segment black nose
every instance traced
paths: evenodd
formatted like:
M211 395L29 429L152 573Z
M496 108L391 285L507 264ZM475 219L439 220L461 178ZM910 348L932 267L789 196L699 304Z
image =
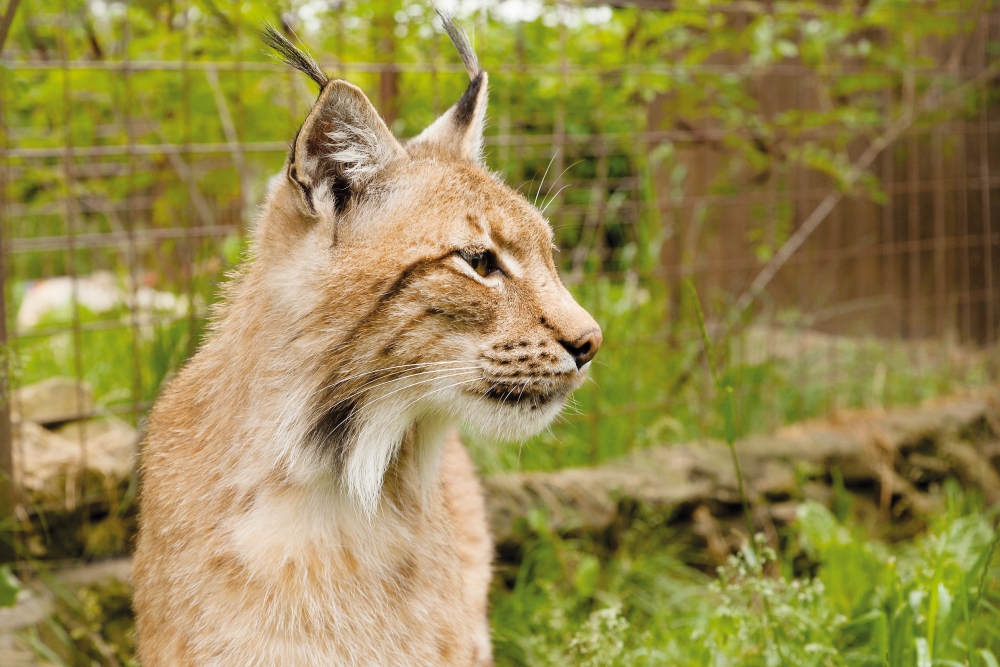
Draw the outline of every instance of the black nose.
M574 358L578 369L593 359L602 344L602 332L598 329L594 329L572 342L560 339L560 343Z

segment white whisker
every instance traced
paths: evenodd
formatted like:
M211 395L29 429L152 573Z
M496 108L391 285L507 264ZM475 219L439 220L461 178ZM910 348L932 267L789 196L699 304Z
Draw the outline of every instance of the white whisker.
M537 200L541 190L544 185L547 174L559 151L556 149L553 153L547 166L542 179L537 190L533 201L533 205L537 207Z
M451 374L434 377L407 385L380 396L364 406L370 408L375 405L402 391L404 391L420 385L435 381L452 377L456 377L467 373L480 371L479 367ZM334 432L342 426L351 417L347 416L330 431ZM476 377L471 380L477 380L480 378Z
M564 190L570 186L567 184L562 187L557 191L555 195L551 197L551 198L540 211L540 214L544 215L546 211L549 207L558 197L560 193Z
M460 368L433 369L383 380L379 383L379 379L373 380L347 396L326 407L327 411L339 405L352 399L394 382L425 375L437 373L441 374L448 373L470 372L480 370L478 366L474 365ZM380 399L406 389L411 386L414 386L439 379L453 377L453 375L439 375L439 376L408 385L387 394L373 402L372 404L376 403Z
M346 378L340 379L314 391L310 396L343 383L368 375L390 371L397 369L403 369L417 367L435 366L451 364L470 363L466 361L457 360L453 361L421 362L373 369L355 374Z
M551 192L552 188L556 186L561 178L568 171L577 165L583 162L582 158L573 163L564 169L554 181L552 185L547 192L547 197L549 192Z
M429 396L438 392L480 380L478 377L457 382L434 390L423 394L417 398L412 400L400 409L400 413L405 412L406 409Z

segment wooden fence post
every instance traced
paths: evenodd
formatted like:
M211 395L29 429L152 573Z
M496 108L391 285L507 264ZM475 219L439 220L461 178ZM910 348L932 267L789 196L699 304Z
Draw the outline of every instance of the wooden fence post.
M10 408L10 370L6 324L6 264L4 255L5 249L2 229L0 229L0 564L15 561L14 532L15 491L13 479L12 436ZM0 187L6 188L6 179L0 179ZM5 536L8 527L11 531Z
M13 476L12 439L10 412L10 387L9 374L10 370L6 324L6 270L3 219L0 217L0 563L14 562L15 558L14 533L14 515L15 505ZM9 0L0 21L0 53L1 53L20 0ZM0 168L5 169L0 175L0 202L6 197L6 160L4 159ZM4 133L2 147L6 159L6 137ZM9 538L3 534L8 523L10 528ZM0 213L4 209L0 205Z

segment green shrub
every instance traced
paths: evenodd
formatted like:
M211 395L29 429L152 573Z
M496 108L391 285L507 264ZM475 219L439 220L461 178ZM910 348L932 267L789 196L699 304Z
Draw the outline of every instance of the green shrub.
M493 623L498 665L546 666L551 665L750 665L878 665L899 666L962 665L992 667L1000 650L1000 564L994 558L999 537L987 513L967 506L944 515L931 532L913 543L890 548L841 523L826 507L810 502L802 505L782 557L759 542L760 568L747 551L732 557L712 581L681 563L669 548L670 536L651 537L647 525L632 529L618 548L605 553L594 543L562 539L548 531L538 517L533 518L534 535L525 548L525 558L511 586L493 591Z

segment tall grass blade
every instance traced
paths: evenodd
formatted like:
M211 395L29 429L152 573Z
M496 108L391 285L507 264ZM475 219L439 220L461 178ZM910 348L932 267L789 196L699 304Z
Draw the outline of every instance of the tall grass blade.
M759 570L762 566L755 549L753 522L749 502L745 490L742 473L735 448L736 432L735 398L732 386L723 384L719 377L712 346L707 330L704 315L696 289L689 279L685 284L693 305L698 326L713 381L722 395L722 412L725 440L730 452L742 506L747 536L747 554L752 560L751 566Z

